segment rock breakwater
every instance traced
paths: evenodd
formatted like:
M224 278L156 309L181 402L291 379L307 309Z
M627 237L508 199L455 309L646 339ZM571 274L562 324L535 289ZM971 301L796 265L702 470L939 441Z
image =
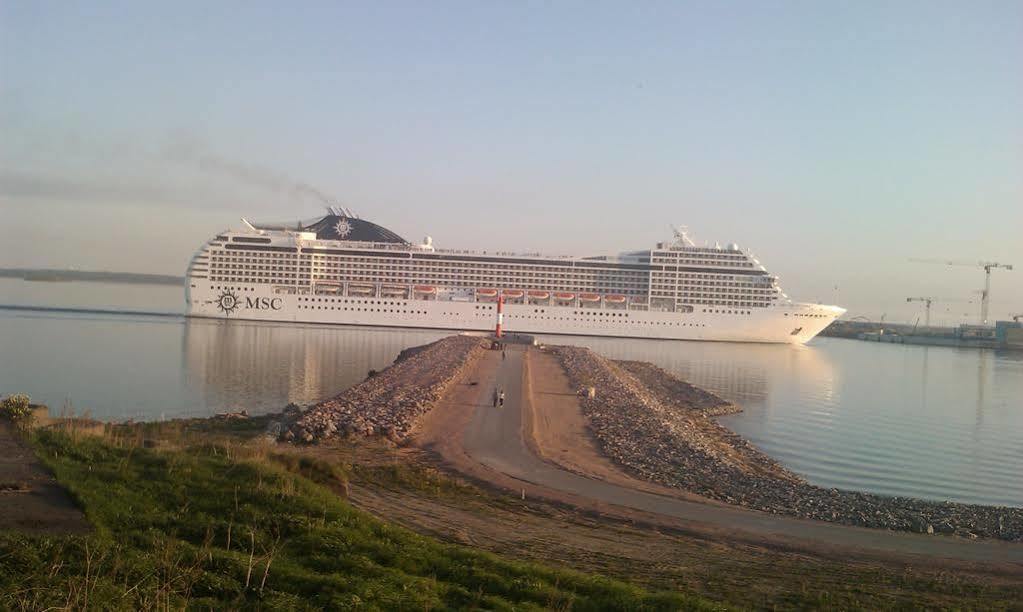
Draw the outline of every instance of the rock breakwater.
M695 411L708 416L718 416L740 412L741 408L733 403L725 400L719 396L674 377L662 369L650 363L635 361L617 361L616 364L633 376L650 392L670 406L683 411Z
M711 418L715 414L737 411L723 400L679 380L657 367L633 362L615 363L587 349L574 347L552 348L573 384L581 390L593 386L596 392L593 398L582 395L581 404L589 426L603 452L614 461L647 480L691 491L709 498L766 512L875 528L1023 541L1023 509L921 500L818 487L808 483Z
M403 351L391 366L329 400L320 403L305 411L291 409L285 412L283 420L276 429L279 440L312 443L331 438L355 435L384 436L396 442L404 441L420 417L428 412L459 377L483 354L485 343L480 337L452 336L430 344Z

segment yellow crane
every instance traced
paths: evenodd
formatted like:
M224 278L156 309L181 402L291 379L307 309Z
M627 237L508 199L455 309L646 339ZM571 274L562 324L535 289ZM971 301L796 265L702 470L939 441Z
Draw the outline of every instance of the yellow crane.
M981 290L982 299L981 320L981 325L987 325L988 321L989 302L990 294L990 278L992 269L1001 268L1008 270L1013 270L1013 265L996 262L980 261L964 261L950 260L930 259L910 258L911 262L941 264L949 266L958 266L979 267L985 269L985 285L983 290Z

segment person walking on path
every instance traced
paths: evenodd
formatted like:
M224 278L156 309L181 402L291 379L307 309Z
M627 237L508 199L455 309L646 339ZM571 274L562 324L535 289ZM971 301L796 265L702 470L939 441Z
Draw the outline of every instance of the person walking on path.
M502 389L499 394L499 404L497 404L501 407L503 407L505 399L505 393L503 389Z

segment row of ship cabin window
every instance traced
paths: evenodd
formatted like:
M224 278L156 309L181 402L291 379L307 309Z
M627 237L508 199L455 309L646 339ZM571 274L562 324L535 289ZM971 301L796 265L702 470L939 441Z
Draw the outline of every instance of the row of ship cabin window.
M299 301L307 301L337 303L350 303L349 299L327 298L318 298L298 297ZM367 304L399 306L400 302L350 300L354 304ZM751 311L730 311L714 309L702 309L704 313L727 314L741 314L750 315ZM254 288L246 287L236 287L230 286L226 287L210 285L210 290L233 289L250 291ZM602 316L621 316L628 317L629 313L619 313L599 312L593 313L583 313L590 315L594 314ZM476 305L476 309L493 310L495 306L489 305ZM796 314L793 316L816 317L822 317L825 315L803 314ZM545 309L535 309L534 312L546 312ZM576 310L573 314L580 314Z
M333 306L309 305L298 305L299 309L336 310L366 312L380 312L414 314L429 314L425 311L398 309L376 308L364 308ZM586 320L573 317L537 316L529 315L508 315L508 319L536 319L566 321L584 321ZM706 325L701 323L675 322L641 321L631 321L636 324L661 325L687 326L694 327L706 327ZM455 315L460 314L453 312L442 312L441 315Z

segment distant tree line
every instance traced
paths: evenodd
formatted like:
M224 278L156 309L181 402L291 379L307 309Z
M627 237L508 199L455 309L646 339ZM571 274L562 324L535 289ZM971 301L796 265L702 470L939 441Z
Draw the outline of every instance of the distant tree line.
M8 268L0 268L0 277L11 278L18 278L34 281L74 281L152 284L179 285L184 283L184 276L102 271L91 271L56 269Z

